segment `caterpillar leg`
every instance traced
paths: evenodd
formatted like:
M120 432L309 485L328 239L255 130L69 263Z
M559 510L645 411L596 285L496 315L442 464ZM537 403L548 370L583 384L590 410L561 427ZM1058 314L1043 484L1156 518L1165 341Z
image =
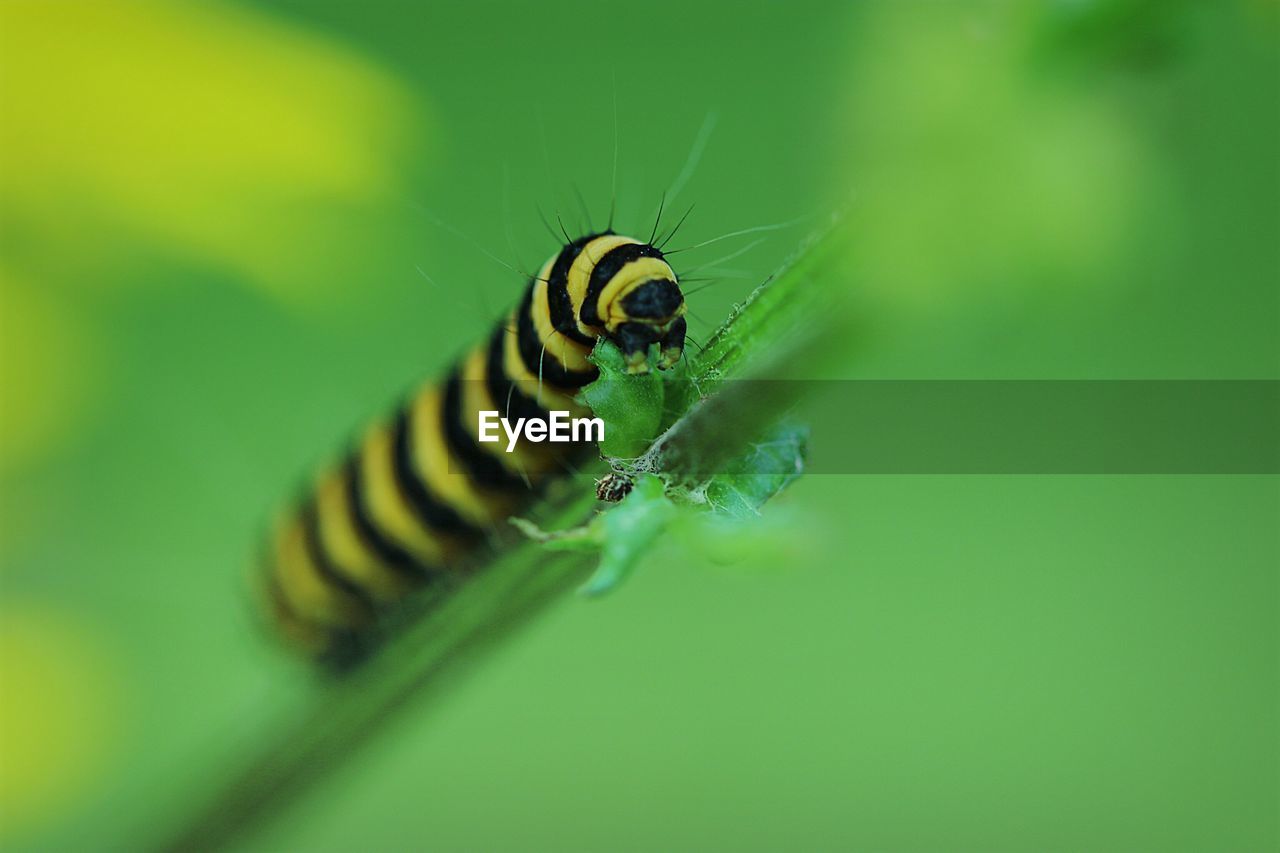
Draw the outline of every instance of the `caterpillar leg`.
M628 374L644 374L649 372L648 349L655 339L653 328L643 323L625 323L619 327L616 339L624 356Z
M661 352L657 367L661 370L670 369L676 365L683 353L687 329L687 321L682 315L672 323L667 332L660 342Z

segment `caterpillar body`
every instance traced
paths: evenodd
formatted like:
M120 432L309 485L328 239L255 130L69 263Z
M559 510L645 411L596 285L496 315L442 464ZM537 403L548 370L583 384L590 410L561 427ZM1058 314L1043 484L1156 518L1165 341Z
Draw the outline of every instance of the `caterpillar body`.
M342 654L413 590L467 570L493 530L563 470L565 446L521 441L510 454L502 445L478 441L479 411L505 411L510 417L547 418L551 409L590 415L574 397L599 374L587 357L600 337L615 342L625 356L628 372L647 372L652 344L658 344L658 368L672 367L682 356L686 327L684 298L676 275L655 245L606 231L567 242L529 282L518 306L439 380L426 383L388 418L371 426L339 463L320 473L309 493L279 517L267 540L264 585L270 616L286 639L318 658Z

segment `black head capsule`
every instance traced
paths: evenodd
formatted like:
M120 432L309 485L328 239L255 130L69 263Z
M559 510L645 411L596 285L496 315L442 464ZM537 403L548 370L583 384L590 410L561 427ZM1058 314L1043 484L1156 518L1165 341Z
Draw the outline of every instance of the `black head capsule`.
M629 326L642 326L648 338L644 345L645 352L650 342L659 343L660 352L658 367L663 370L673 367L679 360L683 351L687 325L684 315L684 297L675 280L653 279L640 284L621 301L623 309L633 321ZM643 337L640 332L633 332L635 338ZM645 362L640 372L648 368Z
M674 280L664 279L652 279L639 284L621 300L621 308L633 321L666 323L678 316L682 309L684 298L678 285Z
M652 245L616 235L606 235L591 241L582 252L589 257L580 279L569 275L569 293L574 293L575 280L579 287L585 277L586 284L577 319L583 330L593 329L619 346L625 356L628 373L643 373L649 370L648 351L654 343L663 351L657 366L663 369L677 362L684 346L684 299L675 274L659 249Z

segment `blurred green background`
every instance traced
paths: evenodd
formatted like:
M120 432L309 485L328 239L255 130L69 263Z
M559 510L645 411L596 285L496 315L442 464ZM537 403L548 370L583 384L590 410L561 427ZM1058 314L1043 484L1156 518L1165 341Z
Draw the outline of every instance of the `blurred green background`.
M854 227L845 262L861 335L846 362L820 366L822 374L861 378L1280 378L1280 13L1275 2L977 2L533 4L3 2L0 17L0 843L9 848L100 848L144 839L316 694L312 672L275 649L256 627L243 576L268 514L356 427L471 341L521 284L440 219L508 261L532 268L556 249L537 211L582 228L574 185L600 222L610 202L617 96L619 225L643 233L703 127L715 127L676 208L697 202L682 238L690 243L746 227L846 209ZM765 512L765 544L731 563L684 540L664 544L619 593L598 602L568 598L431 708L411 710L252 845L262 849L1059 849L1262 850L1280 846L1279 488L1275 477L822 476L805 477ZM805 236L806 224L778 232L730 263L728 279L692 297L699 339ZM689 255L695 265L747 245L742 239Z

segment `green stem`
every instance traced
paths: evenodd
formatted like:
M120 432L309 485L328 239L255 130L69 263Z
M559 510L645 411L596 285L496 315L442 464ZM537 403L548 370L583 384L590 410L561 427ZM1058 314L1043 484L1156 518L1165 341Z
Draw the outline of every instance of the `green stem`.
M310 787L332 772L387 728L386 723L410 706L419 708L446 692L455 679L483 659L485 654L590 576L594 555L548 550L526 541L503 554L397 634L378 655L349 674L326 685L306 713L275 732L260 751L222 783L178 829L158 844L163 849L217 849L248 839L290 808ZM705 350L692 359L691 374L708 388L717 388L724 379L751 375L754 364L774 364L799 357L794 341L821 339L830 329L813 318L824 314L815 294L832 292L830 259L840 242L832 231L803 250L789 265L755 290L710 339ZM601 466L575 476L563 505L540 507L537 516L544 529L565 529L585 522L595 507L593 478ZM701 417L684 417L654 444L707 448L724 446L722 431L709 426L706 406ZM722 394L715 418L745 416L760 411L753 401L734 396L730 390ZM679 454L664 457L677 467Z

